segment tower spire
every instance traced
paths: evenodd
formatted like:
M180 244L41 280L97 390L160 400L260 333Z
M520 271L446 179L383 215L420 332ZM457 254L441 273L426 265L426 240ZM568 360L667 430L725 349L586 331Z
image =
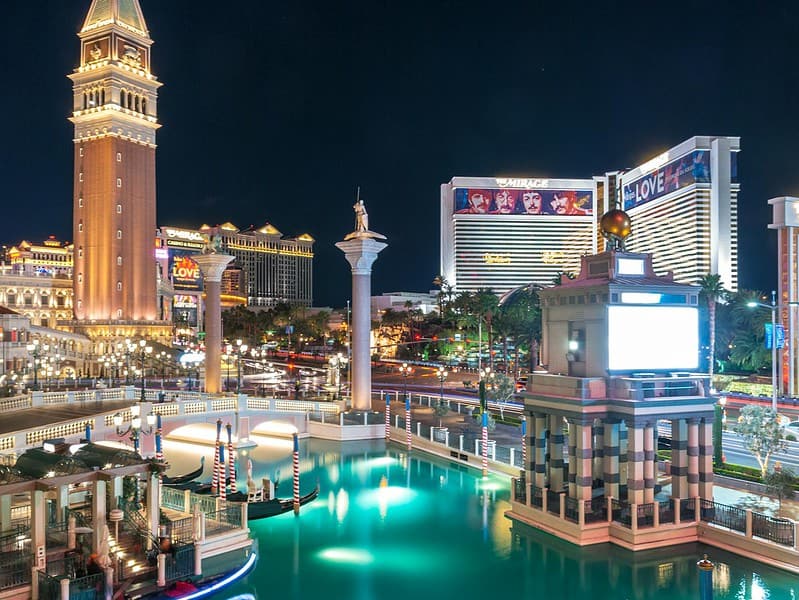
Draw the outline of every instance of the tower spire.
M110 25L117 25L145 37L149 37L147 27L138 0L93 0L80 34L82 34Z

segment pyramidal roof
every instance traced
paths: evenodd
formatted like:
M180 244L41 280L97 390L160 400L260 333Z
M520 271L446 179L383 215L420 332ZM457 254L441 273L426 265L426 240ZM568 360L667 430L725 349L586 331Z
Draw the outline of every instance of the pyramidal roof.
M89 31L106 25L115 24L119 25L126 29L131 29L144 36L148 35L147 27L138 0L93 0L82 29L81 33Z

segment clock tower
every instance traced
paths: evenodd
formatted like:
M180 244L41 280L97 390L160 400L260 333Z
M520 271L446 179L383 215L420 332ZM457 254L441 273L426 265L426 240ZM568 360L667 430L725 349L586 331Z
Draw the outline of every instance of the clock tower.
M158 320L155 259L156 211L155 162L157 119L157 91L161 84L151 72L151 40L138 0L93 0L80 33L80 66L68 77L73 81L74 169L73 238L74 242L74 329L93 338L147 337L169 341L169 324Z

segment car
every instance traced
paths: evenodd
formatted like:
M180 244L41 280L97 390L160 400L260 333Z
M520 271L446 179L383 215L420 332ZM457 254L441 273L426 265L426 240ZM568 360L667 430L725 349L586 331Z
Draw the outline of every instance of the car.
M799 439L799 420L793 421L783 425L783 430L786 435L789 434L793 435Z

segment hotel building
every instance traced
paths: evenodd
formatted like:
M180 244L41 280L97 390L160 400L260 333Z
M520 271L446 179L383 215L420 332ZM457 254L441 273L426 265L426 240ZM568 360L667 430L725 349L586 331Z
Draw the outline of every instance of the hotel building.
M662 274L673 270L675 280L684 283L696 284L702 276L711 273L718 274L725 289L735 291L738 286L738 248L737 200L740 187L737 180L737 154L740 149L740 137L695 136L619 176L619 187L623 208L632 219L632 232L626 244L627 251L652 254L655 271ZM599 216L611 206L606 204Z
M602 250L604 245L597 222L610 208L621 207L632 217L632 234L627 241L627 251L653 254L655 271L662 276L672 270L676 282L695 284L705 274L718 273L725 288L734 292L738 285L737 258L737 154L740 149L739 137L695 136L629 171L614 171L587 179L486 178L458 177L441 186L441 273L458 293L487 287L500 294L512 288L530 284L549 286L559 272L577 273L581 256Z
M550 285L558 273L578 271L581 255L594 253L597 249L596 219L593 212L598 183L593 179L549 179L456 177L441 187L441 273L455 290L469 293L485 287L500 294L516 287L529 284Z

